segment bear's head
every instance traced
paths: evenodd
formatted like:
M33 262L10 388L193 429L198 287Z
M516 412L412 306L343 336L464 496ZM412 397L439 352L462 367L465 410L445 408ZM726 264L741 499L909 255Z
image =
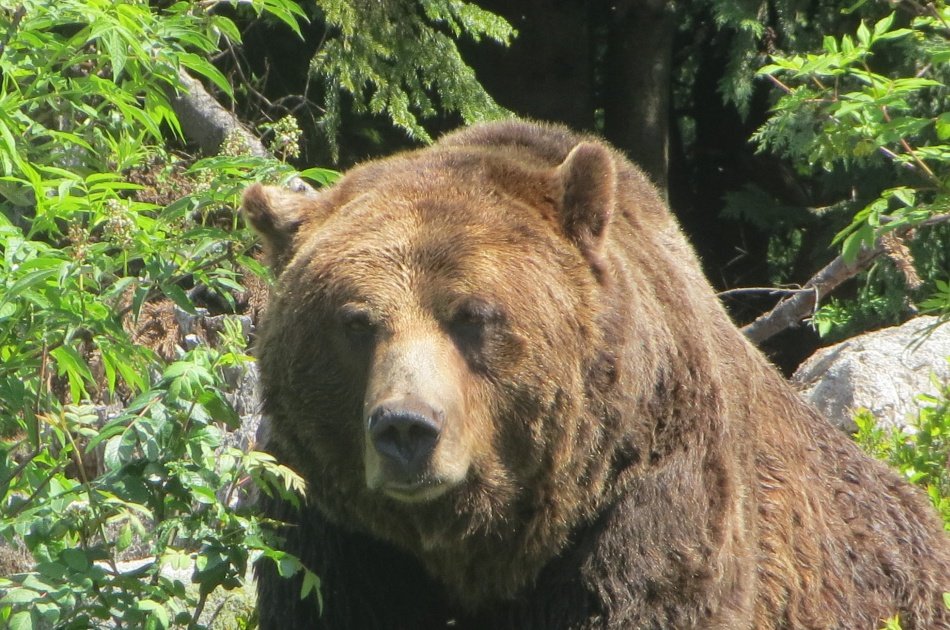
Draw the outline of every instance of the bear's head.
M647 400L664 363L653 349L663 335L653 323L634 348L636 369L619 371L612 347L626 331L636 332L638 318L660 317L648 294L638 309L636 295L605 299L605 293L627 290L611 286L616 260L607 244L621 183L617 157L603 144L566 138L540 148L515 137L506 144L465 137L355 168L332 187L310 196L253 184L244 195L244 215L261 236L278 281L258 341L266 413L272 422L269 449L308 479L311 499L334 521L391 542L412 553L464 599L511 595L566 545L572 530L601 511L616 475L649 459L660 426L620 427L616 382L624 378L623 397ZM675 230L653 197L644 202L665 230ZM645 259L668 256L679 242L640 252ZM485 562L496 564L487 578Z

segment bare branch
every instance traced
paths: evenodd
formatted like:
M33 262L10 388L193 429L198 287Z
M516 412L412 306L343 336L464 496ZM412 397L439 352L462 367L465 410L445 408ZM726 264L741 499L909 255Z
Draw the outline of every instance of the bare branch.
M716 293L719 298L730 296L757 293L766 293L772 295L787 295L804 292L810 292L812 289L794 288L758 287L742 287L723 291Z
M885 253L885 245L879 237L871 248L862 248L855 260L848 264L840 254L803 285L802 289L783 299L770 311L762 315L742 328L742 332L754 343L759 344L789 327L795 326L812 313L823 296L828 294L841 284L869 267L873 261ZM950 221L950 213L931 217L915 227L927 227ZM889 233L900 237L906 235L912 228L906 227Z

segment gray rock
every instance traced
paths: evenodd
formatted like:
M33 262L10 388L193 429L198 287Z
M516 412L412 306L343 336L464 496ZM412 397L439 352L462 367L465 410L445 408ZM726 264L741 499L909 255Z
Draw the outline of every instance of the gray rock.
M240 427L236 431L230 432L226 441L231 445L246 451L256 447L258 443L256 438L261 421L262 405L259 393L259 382L260 378L257 361L249 361L239 366L226 370L225 377L228 382L229 390L226 395L241 419Z
M186 336L194 332L199 322L209 317L207 309L201 308L197 308L195 314L188 313L176 305L174 308L174 315L180 331L180 335Z
M255 610L257 598L253 562L249 562L241 586L231 589L217 588L209 594L197 622L199 627L205 627L209 630L231 630L238 627L244 627L244 622ZM194 558L188 558L179 566L162 565L159 573L167 579L180 582L191 596L197 599L199 595L199 587L191 581L194 570ZM136 573L147 569L155 562L155 558L145 558L115 563L120 574ZM100 562L99 566L106 572L111 572L112 568L109 564ZM116 628L115 622L107 621L100 627L109 628Z
M933 377L942 383L950 379L950 323L940 324L937 317L919 317L902 325L868 333L820 350L802 364L792 377L792 381L806 398L828 417L831 422L843 430L853 432L856 428L853 419L854 412L861 408L869 409L883 426L904 427L917 410L916 395L937 392Z

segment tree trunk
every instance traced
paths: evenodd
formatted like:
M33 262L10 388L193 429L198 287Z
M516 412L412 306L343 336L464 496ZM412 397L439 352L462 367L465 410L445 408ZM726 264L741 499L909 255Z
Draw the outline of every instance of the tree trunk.
M478 79L498 103L521 116L543 121L560 122L579 130L595 130L592 80L590 9L586 0L521 0L514 2L499 0L478 1L479 6L504 17L519 31L510 48L485 44L461 44L464 57L476 71Z
M673 12L667 3L658 0L632 1L613 3L606 12L606 49L604 59L604 134L614 144L621 149L648 174L656 185L665 193L668 182L668 169L672 46L675 24Z

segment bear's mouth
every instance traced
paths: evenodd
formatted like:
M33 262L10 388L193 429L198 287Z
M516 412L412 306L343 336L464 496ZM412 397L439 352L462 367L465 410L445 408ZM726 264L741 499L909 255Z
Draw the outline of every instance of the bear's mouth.
M377 489L389 498L406 503L425 503L433 501L443 495L456 485L446 480L426 475L409 480L388 480L381 484Z

